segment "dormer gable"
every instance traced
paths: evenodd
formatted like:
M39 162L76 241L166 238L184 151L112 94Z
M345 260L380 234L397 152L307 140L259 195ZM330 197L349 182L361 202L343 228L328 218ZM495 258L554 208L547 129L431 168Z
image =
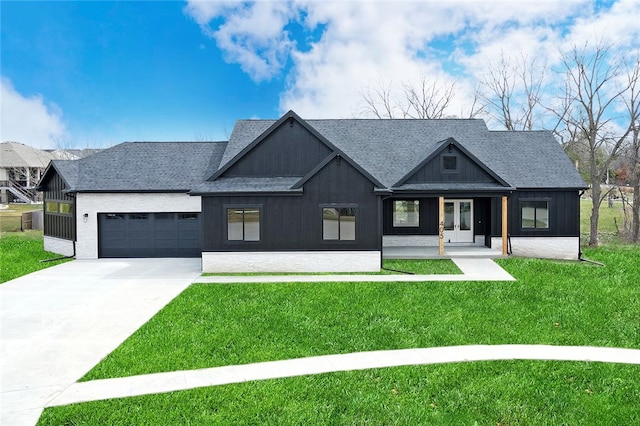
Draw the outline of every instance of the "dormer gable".
M449 138L439 142L439 147L407 174L394 186L398 187L407 184L432 183L496 183L506 187L510 186L503 179L485 165L453 138Z

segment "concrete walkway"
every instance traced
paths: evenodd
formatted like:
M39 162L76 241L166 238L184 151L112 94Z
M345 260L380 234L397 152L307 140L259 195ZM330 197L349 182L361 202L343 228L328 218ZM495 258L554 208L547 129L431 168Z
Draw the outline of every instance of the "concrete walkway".
M590 361L614 363L640 364L640 350L597 347L555 346L538 345L471 345L446 347L365 352L323 356L194 370L143 375L123 378L100 380L72 384L49 402L46 406L56 406L91 401L161 393L250 381L273 379L344 371L403 366L493 360L541 360Z
M39 271L0 285L0 425L32 425L36 423L44 406L54 397L80 378L189 285L200 273L200 259L103 259L87 261L74 261Z
M197 278L194 282L201 283L254 283L301 282L420 282L443 281L516 281L513 277L490 258L458 257L452 259L463 274L429 275L392 274L388 275L277 275L255 276L206 276Z

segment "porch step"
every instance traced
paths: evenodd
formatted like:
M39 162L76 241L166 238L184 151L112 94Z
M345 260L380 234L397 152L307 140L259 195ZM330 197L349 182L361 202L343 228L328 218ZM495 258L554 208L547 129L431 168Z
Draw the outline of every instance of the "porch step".
M482 246L445 246L444 255L440 256L438 247L430 246L397 246L383 247L382 255L384 259L435 259L467 257L482 258L499 258L504 257L501 251Z

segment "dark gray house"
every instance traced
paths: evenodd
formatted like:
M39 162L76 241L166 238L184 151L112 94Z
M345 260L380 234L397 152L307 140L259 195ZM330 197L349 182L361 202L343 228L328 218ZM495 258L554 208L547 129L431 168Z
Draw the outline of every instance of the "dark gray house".
M420 120L304 120L291 111L278 120L239 120L228 142L127 142L77 161L52 161L39 186L45 197L45 246L49 250L82 258L202 256L203 271L367 271L379 269L383 249L393 246L433 246L476 245L496 248L507 254L507 244L516 255L577 259L579 255L579 195L586 185L549 131L520 132L489 131L482 120L468 119Z

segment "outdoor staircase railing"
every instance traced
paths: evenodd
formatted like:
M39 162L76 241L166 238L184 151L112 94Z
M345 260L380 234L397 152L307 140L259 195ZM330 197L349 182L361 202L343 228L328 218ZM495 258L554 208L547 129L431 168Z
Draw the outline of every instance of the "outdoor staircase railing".
M0 189L6 190L22 201L30 204L37 203L42 201L41 194L34 190L23 186L15 180L10 179L5 181L0 181Z

